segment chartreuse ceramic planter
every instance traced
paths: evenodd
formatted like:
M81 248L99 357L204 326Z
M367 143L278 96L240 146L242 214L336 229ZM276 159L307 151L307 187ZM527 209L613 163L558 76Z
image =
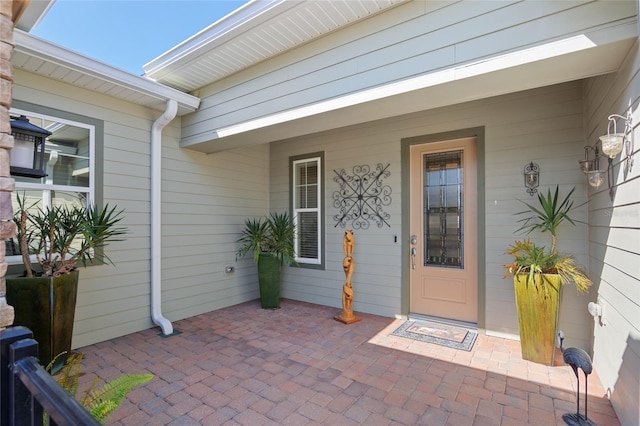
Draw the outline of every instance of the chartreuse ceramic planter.
M276 309L280 307L280 286L281 264L279 259L275 256L265 253L261 253L257 262L261 307L264 309Z
M27 327L33 332L34 338L38 343L39 349L39 362L46 367L55 357L63 352L69 352L71 348L78 284L79 272L74 270L73 272L55 277L11 278L6 279L7 290L6 295L7 303L14 307L15 315L14 325ZM66 355L59 357L51 370L55 372L64 365Z
M561 295L561 281L559 275L549 274L534 274L531 282L526 274L519 274L514 276L514 285L519 327L522 356L523 359L546 365L553 365L555 353L558 317Z

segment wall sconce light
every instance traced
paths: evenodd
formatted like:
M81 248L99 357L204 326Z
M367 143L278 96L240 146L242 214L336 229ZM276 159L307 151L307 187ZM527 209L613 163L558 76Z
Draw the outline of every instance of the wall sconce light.
M45 138L52 134L47 130L31 124L26 116L22 115L19 117L12 117L10 122L12 133L14 140L14 145L10 153L10 175L38 178L46 176L44 168L45 150Z
M586 175L590 186L597 188L604 182L606 171L600 170L599 167L599 161L600 155L596 142L596 146L584 146L585 154L585 158L586 159L579 161L581 171ZM593 153L593 158L591 154L591 153Z
M530 196L534 196L537 192L537 188L539 185L539 174L540 170L538 164L531 162L524 166L524 179L526 191Z
M600 137L603 153L613 160L621 151L625 150L626 161L625 168L629 171L631 170L633 163L634 137L633 133L631 108L629 109L626 116L622 116L617 114L611 114L608 118L607 134ZM624 130L621 134L617 132L617 119L621 119L624 120ZM613 123L613 133L611 133L611 126Z

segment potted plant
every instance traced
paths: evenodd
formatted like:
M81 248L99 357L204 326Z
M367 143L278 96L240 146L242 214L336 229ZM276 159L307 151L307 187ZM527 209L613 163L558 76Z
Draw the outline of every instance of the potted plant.
M18 196L14 221L17 227L17 236L24 265L24 274L16 277L6 277L6 301L15 308L14 324L29 327L39 344L39 361L44 365L50 363L58 353L69 352L71 348L79 272L78 263L94 262L98 256L104 263L113 263L101 250L109 242L118 241L117 237L125 233L127 229L117 226L122 219L122 212L108 206L101 208L94 205L87 207L76 204L66 204L43 209L34 205L26 206L25 197ZM67 358L63 356L57 359L52 371L57 371ZM30 254L34 254L38 265L34 268L31 262Z
M557 229L565 220L574 225L575 221L568 215L575 209L571 196L576 188L571 190L563 200L559 202L559 187L552 193L550 188L546 195L538 194L539 207L525 202L528 210L516 214L530 214L519 222L523 224L517 231L526 231L530 233L537 230L551 234L551 247L548 251L544 246L537 246L529 239L514 242L505 253L513 256L513 262L503 265L506 270L505 277L513 276L516 303L522 354L523 359L548 365L553 365L555 350L557 325L562 286L572 282L579 292L586 292L593 283L577 263L572 255L560 253L556 249Z
M280 278L282 266L295 263L294 239L295 233L295 226L287 212L279 213L272 211L268 217L257 219L246 219L244 228L238 241L242 243L242 247L238 250L236 258L242 257L249 252L253 253L253 258L257 265L261 304L262 309L274 309L279 308L280 290Z

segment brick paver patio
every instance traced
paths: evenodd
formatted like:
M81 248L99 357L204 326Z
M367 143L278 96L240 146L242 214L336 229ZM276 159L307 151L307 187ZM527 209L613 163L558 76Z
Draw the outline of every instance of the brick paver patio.
M361 314L362 321L348 326L333 320L339 309L283 299L280 310L261 310L257 300L175 322L173 327L182 333L166 338L159 337L159 329L152 329L78 349L85 354L85 372L80 383L85 386L98 374L107 380L123 373L152 372L156 377L144 387L135 388L107 424L118 425L369 425L562 425L562 413L575 411L575 377L569 366L548 367L520 360L519 342L480 335L471 352L460 351L389 335L403 322L390 318ZM589 418L601 426L613 426L619 423L595 372L589 378Z

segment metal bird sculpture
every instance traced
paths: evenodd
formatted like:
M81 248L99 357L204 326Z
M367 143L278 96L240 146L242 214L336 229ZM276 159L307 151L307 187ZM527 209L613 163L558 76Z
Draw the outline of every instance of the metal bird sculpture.
M558 342L563 356L564 362L572 367L577 379L577 394L576 398L577 404L577 409L576 413L565 413L562 417L566 424L572 426L596 426L587 416L587 405L588 391L587 383L588 376L592 371L592 364L590 356L582 349L573 347L567 348L563 348L564 332L558 331ZM580 382L578 368L583 371L585 378L585 412L584 416L580 414L580 395Z

